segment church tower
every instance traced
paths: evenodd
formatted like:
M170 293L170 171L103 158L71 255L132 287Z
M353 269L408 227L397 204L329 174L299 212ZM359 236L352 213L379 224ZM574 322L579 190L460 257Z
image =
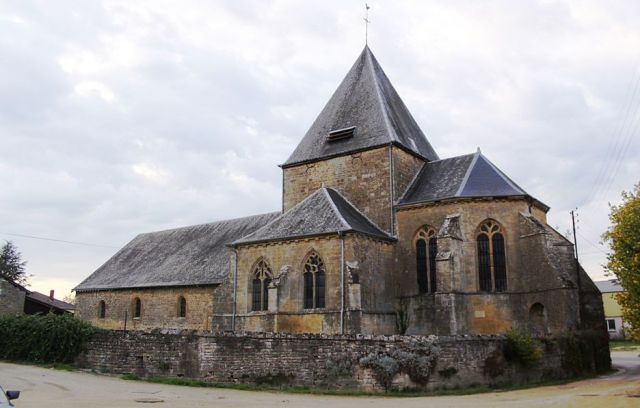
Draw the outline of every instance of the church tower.
M363 51L297 147L285 163L281 165L283 172L283 212L287 211L323 186L335 189L378 226L391 234L395 234L393 207L424 163L439 159L437 155L380 66L369 47L365 46Z

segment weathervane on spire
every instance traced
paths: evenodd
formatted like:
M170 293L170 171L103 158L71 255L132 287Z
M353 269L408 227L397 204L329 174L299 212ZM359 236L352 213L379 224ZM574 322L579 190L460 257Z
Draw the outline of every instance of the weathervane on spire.
M367 3L365 3L366 11L366 17L364 18L365 24L365 45L368 45L368 26L370 22L368 15L370 7Z

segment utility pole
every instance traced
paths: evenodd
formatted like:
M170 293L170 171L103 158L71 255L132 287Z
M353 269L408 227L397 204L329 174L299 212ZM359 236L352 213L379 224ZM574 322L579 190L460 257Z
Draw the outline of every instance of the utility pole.
M578 324L578 328L582 329L582 302L581 281L581 277L579 260L578 251L577 238L575 220L576 213L575 215L574 209L570 212L572 220L573 234L574 248L575 252L574 255L576 272L577 282L577 289L579 308Z

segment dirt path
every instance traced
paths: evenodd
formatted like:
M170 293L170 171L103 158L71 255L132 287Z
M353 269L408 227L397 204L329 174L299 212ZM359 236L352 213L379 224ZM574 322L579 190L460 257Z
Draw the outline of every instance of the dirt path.
M139 407L149 406L162 407L317 407L326 408L329 404L331 408L390 407L401 404L402 408L423 407L468 407L472 408L493 407L640 407L640 359L637 352L612 352L614 363L621 370L616 374L570 384L517 391L458 396L407 398L361 397L342 397L242 391L221 389L184 387L129 381L86 373L61 371L28 366L0 363L0 383L4 388L21 390L22 394L16 405L21 408L38 407L80 407L84 408Z

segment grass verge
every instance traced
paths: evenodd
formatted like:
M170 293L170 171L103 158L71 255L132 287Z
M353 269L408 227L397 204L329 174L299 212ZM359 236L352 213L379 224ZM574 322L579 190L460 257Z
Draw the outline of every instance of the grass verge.
M246 391L263 391L301 394L378 397L415 397L438 396L457 396L496 392L506 392L548 386L562 385L591 378L595 376L584 376L558 380L548 380L530 383L489 386L479 385L474 385L464 388L457 387L443 388L427 391L413 389L397 390L382 392L371 392L348 389L330 389L294 386L281 386L246 384L233 384L209 382L182 378L168 378L160 377L142 378L132 374L127 374L120 377L125 380L141 381L155 383L183 386L230 389Z
M609 342L609 346L611 351L640 351L640 341L628 340L613 340Z

